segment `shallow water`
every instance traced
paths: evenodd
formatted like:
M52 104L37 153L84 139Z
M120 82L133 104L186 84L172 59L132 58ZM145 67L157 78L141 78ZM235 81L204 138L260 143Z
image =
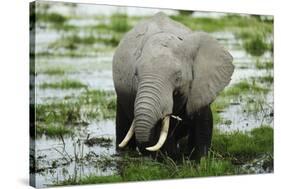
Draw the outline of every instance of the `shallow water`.
M36 182L37 187L43 187L49 184L53 184L54 180L57 183L70 177L79 179L80 177L94 173L98 176L101 175L108 175L113 174L117 171L113 163L109 166L104 166L101 161L112 158L115 154L115 133L114 122L111 120L104 120L97 122L93 122L87 126L77 126L74 128L75 132L75 137L65 136L63 138L50 138L44 135L41 137L36 139L36 144L37 170L40 170L36 174L37 184ZM95 138L104 138L112 140L104 144L95 144L92 146L85 145L84 142L94 137ZM79 159L75 160L76 155Z
M232 122L229 124L220 124L219 129L224 132L230 132L241 131L246 132L259 127L262 125L268 125L272 127L273 127L273 97L272 93L270 93L263 97L261 97L266 99L266 103L262 111L257 112L253 113L245 113L245 110L242 105L246 103L242 101L238 102L236 101L232 102L236 105L231 105L223 112L221 114L224 119ZM246 98L252 98L254 99L256 97L250 95Z
M36 160L37 167L40 171L35 174L37 181L37 187L43 187L65 180L71 177L78 179L82 176L91 174L100 175L107 175L114 174L116 170L114 163L104 166L102 161L107 158L111 160L115 158L116 153L115 148L115 120L106 120L98 121L92 120L89 125L85 126L78 125L73 128L75 132L74 137L68 136L53 138L49 138L45 135L36 138ZM77 80L87 85L89 89L105 90L110 91L114 91L111 67L114 50L113 48L98 52L94 50L94 45L89 45L85 51L78 48L78 53L86 53L87 56L76 57L66 56L36 56L36 81L35 85L36 91L36 103L41 104L62 100L68 96L77 97L86 89L44 89L40 88L40 84L59 82L65 79ZM245 114L243 107L244 101L238 101L229 102L237 105L230 105L221 115L224 120L230 120L231 124L223 124L217 127L224 132L241 131L248 131L263 124L267 124L273 127L273 117L269 115L273 112L273 89L265 96L258 97L265 98L268 105L263 111L256 114ZM273 75L273 70L259 70L255 68L256 59L246 53L242 46L241 40L236 39L234 33L223 31L210 34L220 41L230 52L234 58L235 70L230 83L228 87L240 82L241 80L268 75ZM57 12L71 17L68 23L82 28L91 25L95 25L101 22L93 18L102 14L107 16L118 11L125 12L129 15L146 16L154 14L160 10L134 9L136 8L105 7L91 8L91 6L84 4L73 6L58 5L60 6L51 6L49 12ZM43 27L36 25L40 28L36 32L36 53L45 52L50 52L54 53L58 52L65 53L66 49L50 49L49 45L69 33ZM94 138L104 137L112 140L108 145L95 144L91 147L82 143L88 138L96 137ZM217 18L221 16L219 13L199 13L192 15L196 17L204 17L209 16ZM65 73L52 75L46 73L50 69L62 69ZM272 61L272 57L269 52L260 58L260 61ZM81 29L76 34L80 36L87 35L88 31ZM76 161L69 161L76 156L81 157ZM172 14L178 14L174 11L165 11L165 13ZM110 34L104 33L103 35L110 37ZM251 95L249 98L257 98ZM102 22L106 22L105 18Z

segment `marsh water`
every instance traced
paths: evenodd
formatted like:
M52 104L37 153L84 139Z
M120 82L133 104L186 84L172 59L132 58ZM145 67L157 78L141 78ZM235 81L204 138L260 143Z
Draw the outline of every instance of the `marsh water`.
M81 45L68 49L60 46L62 42L59 40L64 39L69 35L90 36L88 35L109 38L114 34L105 30L101 34L87 28L90 26L109 23L111 14L118 12L126 13L129 19L138 16L138 19L131 19L133 24L142 17L150 16L159 11L155 10L104 6L62 4L56 3L45 6L40 6L38 10L47 13L56 13L68 17L67 24L74 26L79 29L72 29L62 30L55 27L51 27L50 23L36 22L35 29L36 36L35 45L35 104L45 104L63 101L69 97L73 98L78 97L84 92L91 89L109 91L114 91L111 67L115 47L101 43L96 43L85 46ZM112 117L108 119L91 119L85 124L70 126L74 131L74 134L55 137L51 137L45 134L36 136L35 156L37 169L35 173L37 187L45 187L49 185L55 184L70 178L77 178L91 174L100 175L110 175L116 173L116 164L114 159L118 158L115 149L115 121ZM249 95L244 98L229 99L230 106L220 113L225 122L215 127L224 132L242 131L245 132L264 124L269 125L273 127L273 110L273 84L269 85L270 92L264 95L258 96ZM243 80L248 80L265 76L273 76L273 69L257 69L256 64L257 58L247 53L243 47L243 41L237 38L233 32L228 30L211 32L210 34L217 39L228 49L234 58L235 70L228 88L238 83ZM57 83L66 80L76 80L87 86L87 89L83 88L63 88L41 87L41 85L48 83ZM266 99L262 105L262 111L252 113L250 112L245 112L244 99ZM198 12L189 16L193 17L210 17L217 19L225 15L221 13L202 13ZM258 58L260 62L272 62L272 55L269 51ZM92 138L105 139L92 144L86 144L85 142ZM170 11L160 10L171 15L177 15L178 11L168 10ZM52 73L55 69L64 72ZM260 172L266 171L264 170L257 170ZM267 40L272 40L273 36Z

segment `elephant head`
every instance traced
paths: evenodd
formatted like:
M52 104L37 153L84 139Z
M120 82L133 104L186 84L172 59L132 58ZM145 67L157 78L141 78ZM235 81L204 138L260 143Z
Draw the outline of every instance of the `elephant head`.
M141 50L141 53L136 60L134 77L135 83L137 89L134 107L134 120L125 138L118 146L123 147L127 144L131 137L135 134L136 140L139 144L143 144L148 151L155 151L161 148L165 141L169 130L170 116L175 114L179 111L184 108L189 116L203 107L211 103L222 89L229 83L234 69L232 62L232 57L214 38L203 32L191 32L187 35L178 35L166 32L159 32L150 36L144 43ZM162 126L160 134L158 133L159 139L153 144L151 144L151 139L155 125L160 122Z

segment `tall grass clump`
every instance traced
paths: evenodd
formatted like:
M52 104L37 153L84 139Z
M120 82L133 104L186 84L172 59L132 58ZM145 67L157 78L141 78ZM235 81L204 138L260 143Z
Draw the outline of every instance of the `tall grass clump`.
M62 15L58 13L46 13L42 14L38 12L38 13L35 14L36 18L37 21L44 22L52 23L57 25L62 24L64 24L68 19L67 17Z
M270 48L266 41L265 42L265 37L262 35L254 35L253 37L248 40L245 40L243 44L243 46L248 53L254 56L260 56L264 54L267 50L270 50Z
M273 83L273 81L274 79L272 75L265 75L267 76L262 76L257 78L258 81L262 83L271 83L269 84Z
M44 134L50 137L60 136L70 134L68 135L73 134L73 129L69 127L61 125L53 124L42 126L44 125L36 124L36 134L39 135L39 136Z
M76 34L73 34L62 38L50 44L49 47L52 48L56 49L57 48L64 48L70 50L74 50L78 49L79 46L91 46L98 43L103 44L107 46L111 46L114 47L118 45L120 40L121 40L122 34L117 33L113 33L111 37L96 37L92 35L83 36L83 37ZM74 52L76 51L71 51Z
M74 89L87 88L87 85L84 84L79 81L73 80L72 80L65 79L60 82L50 83L42 83L40 86L40 88L45 89L49 88L56 89Z
M255 65L257 69L264 69L268 70L273 69L273 62L270 61L266 62L261 62L258 58Z
M36 110L36 122L42 123L46 125L56 124L55 123L63 125L72 124L79 124L83 122L82 120L83 120L81 113L81 107L78 102L74 103L68 103L63 101L63 102L54 103L42 104L38 104L35 106Z
M130 26L128 22L128 16L125 14L119 13L115 13L111 15L110 20L110 27L113 31L120 32L125 32L129 30L130 28Z
M64 75L65 74L65 70L61 68L49 68L51 69L47 69L41 72L41 73L49 75Z
M226 133L222 133L218 131L214 132L212 143L212 150L219 153L224 157L233 157L241 161L256 157L259 155L266 154L266 153L273 154L273 129L268 126L263 126L254 129L247 133L238 132Z

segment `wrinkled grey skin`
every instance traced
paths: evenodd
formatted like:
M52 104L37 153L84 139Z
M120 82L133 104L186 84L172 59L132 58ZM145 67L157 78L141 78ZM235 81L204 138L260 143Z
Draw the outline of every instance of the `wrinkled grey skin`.
M207 34L202 32L194 32L181 24L174 21L161 12L151 18L138 23L135 27L124 36L116 50L113 60L113 74L114 84L117 96L116 139L117 146L124 138L134 118L135 120L135 134L128 146L135 149L137 145L141 151L145 153L144 147L154 145L158 139L161 125L158 123L167 115L179 115L183 120L180 124L175 120L170 121L169 138L161 149L165 149L168 153L178 153L178 145L181 138L188 136L195 137L193 144L189 144L193 149L202 144L204 149L202 155L206 154L206 148L209 148L210 144L212 129L212 116L209 105L214 100L217 95L229 82L234 69L232 62L232 57L217 41ZM191 128L193 124L197 133L192 133ZM181 124L180 129L176 128Z

